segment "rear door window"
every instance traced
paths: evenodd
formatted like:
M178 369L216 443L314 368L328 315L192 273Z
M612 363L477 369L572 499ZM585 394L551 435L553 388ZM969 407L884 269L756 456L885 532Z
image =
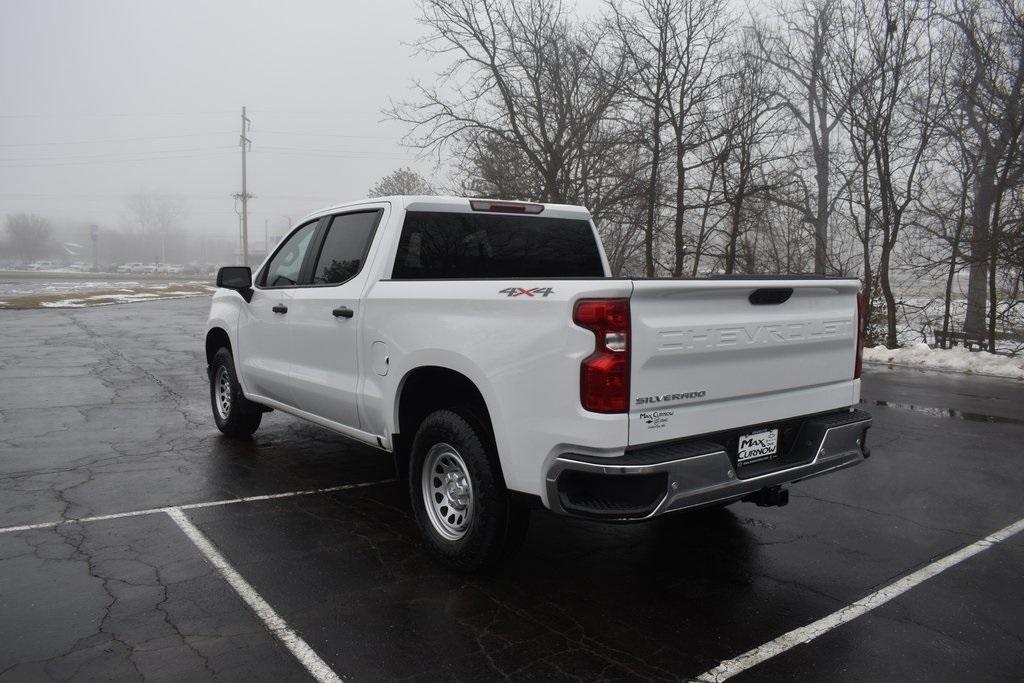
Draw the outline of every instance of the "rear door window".
M366 257L375 229L382 213L381 209L339 215L332 218L313 272L312 285L325 285L340 284L354 277L360 270Z
M588 220L531 216L409 211L406 215L392 275L392 279L456 279L517 278L604 277L604 271L596 239Z

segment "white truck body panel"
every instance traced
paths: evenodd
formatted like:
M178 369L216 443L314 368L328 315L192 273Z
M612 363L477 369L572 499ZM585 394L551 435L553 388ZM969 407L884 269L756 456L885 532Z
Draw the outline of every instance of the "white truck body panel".
M501 458L503 472L510 489L540 494L546 464L567 448L582 449L586 452L620 454L627 441L627 418L625 414L606 415L584 411L579 402L579 364L593 349L593 335L571 322L571 303L582 297L626 297L632 287L628 281L608 280L529 281L531 286L550 287L555 291L545 299L510 298L497 294L500 290L523 282L499 281L381 281L367 294L365 338L385 343L390 355L389 375L366 374L362 411L369 419L366 429L382 434L393 434L398 420L396 399L404 377L417 367L432 366L450 368L468 377L479 389L487 405Z
M490 417L503 474L508 488L537 496L549 505L545 476L560 455L575 453L608 458L623 455L629 448L851 406L859 400L859 380L852 379L857 340L856 281L808 279L650 281L611 278L599 236L592 224L606 278L399 280L390 278L407 210L472 213L467 199L435 197L389 197L333 207L307 216L296 224L357 209L378 208L384 210L361 271L354 279L336 286L267 289L255 286L250 304L235 291L219 289L214 296L207 330L224 330L235 354L239 382L248 399L296 415L388 451L400 424L399 407L404 380L417 368L440 367L462 374L479 389ZM631 318L630 411L604 415L584 410L580 401L580 362L594 351L594 334L572 323L574 304L583 298L630 298ZM794 289L792 299L784 305L751 306L746 296L761 287ZM545 205L542 216L590 220L588 212L579 206ZM502 289L524 287L550 289L548 296L505 297ZM672 412L653 429L646 415L653 411ZM330 311L344 305L355 311L351 318L335 318ZM273 314L274 305L288 306L287 317ZM703 391L701 397L660 399ZM656 403L637 403L639 397L659 397Z
M749 425L846 407L858 403L859 384L853 379L857 340L857 282L851 280L743 279L735 280L635 281L630 303L632 336L630 446L693 436L736 427L739 416ZM783 305L751 305L747 297L757 289L792 289L793 293Z

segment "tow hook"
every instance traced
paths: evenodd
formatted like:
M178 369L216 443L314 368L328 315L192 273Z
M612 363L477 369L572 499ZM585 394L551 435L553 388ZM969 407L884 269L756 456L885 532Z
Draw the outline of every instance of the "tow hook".
M781 486L773 486L761 489L744 497L742 500L746 502L752 502L761 507L781 507L787 505L789 501L789 491Z

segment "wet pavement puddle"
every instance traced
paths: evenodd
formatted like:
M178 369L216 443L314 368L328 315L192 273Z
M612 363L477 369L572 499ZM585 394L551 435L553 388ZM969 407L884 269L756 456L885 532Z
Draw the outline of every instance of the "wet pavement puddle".
M965 421L1000 424L1024 425L1024 419L961 411L955 409L923 406L907 403L882 400L875 400L861 399L860 404L892 408L925 414L935 417L942 417Z

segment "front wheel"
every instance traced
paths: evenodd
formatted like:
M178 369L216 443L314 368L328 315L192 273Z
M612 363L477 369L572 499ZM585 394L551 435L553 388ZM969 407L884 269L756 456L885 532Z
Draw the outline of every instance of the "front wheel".
M408 482L413 511L417 524L431 554L447 566L460 571L472 572L491 567L510 552L524 537L530 511L509 496L488 434L471 410L456 408L436 411L427 416L420 426L413 442Z
M246 399L237 380L232 353L226 348L222 348L215 354L210 367L210 387L212 410L218 429L228 437L247 437L253 434L261 424L262 412L258 405Z

